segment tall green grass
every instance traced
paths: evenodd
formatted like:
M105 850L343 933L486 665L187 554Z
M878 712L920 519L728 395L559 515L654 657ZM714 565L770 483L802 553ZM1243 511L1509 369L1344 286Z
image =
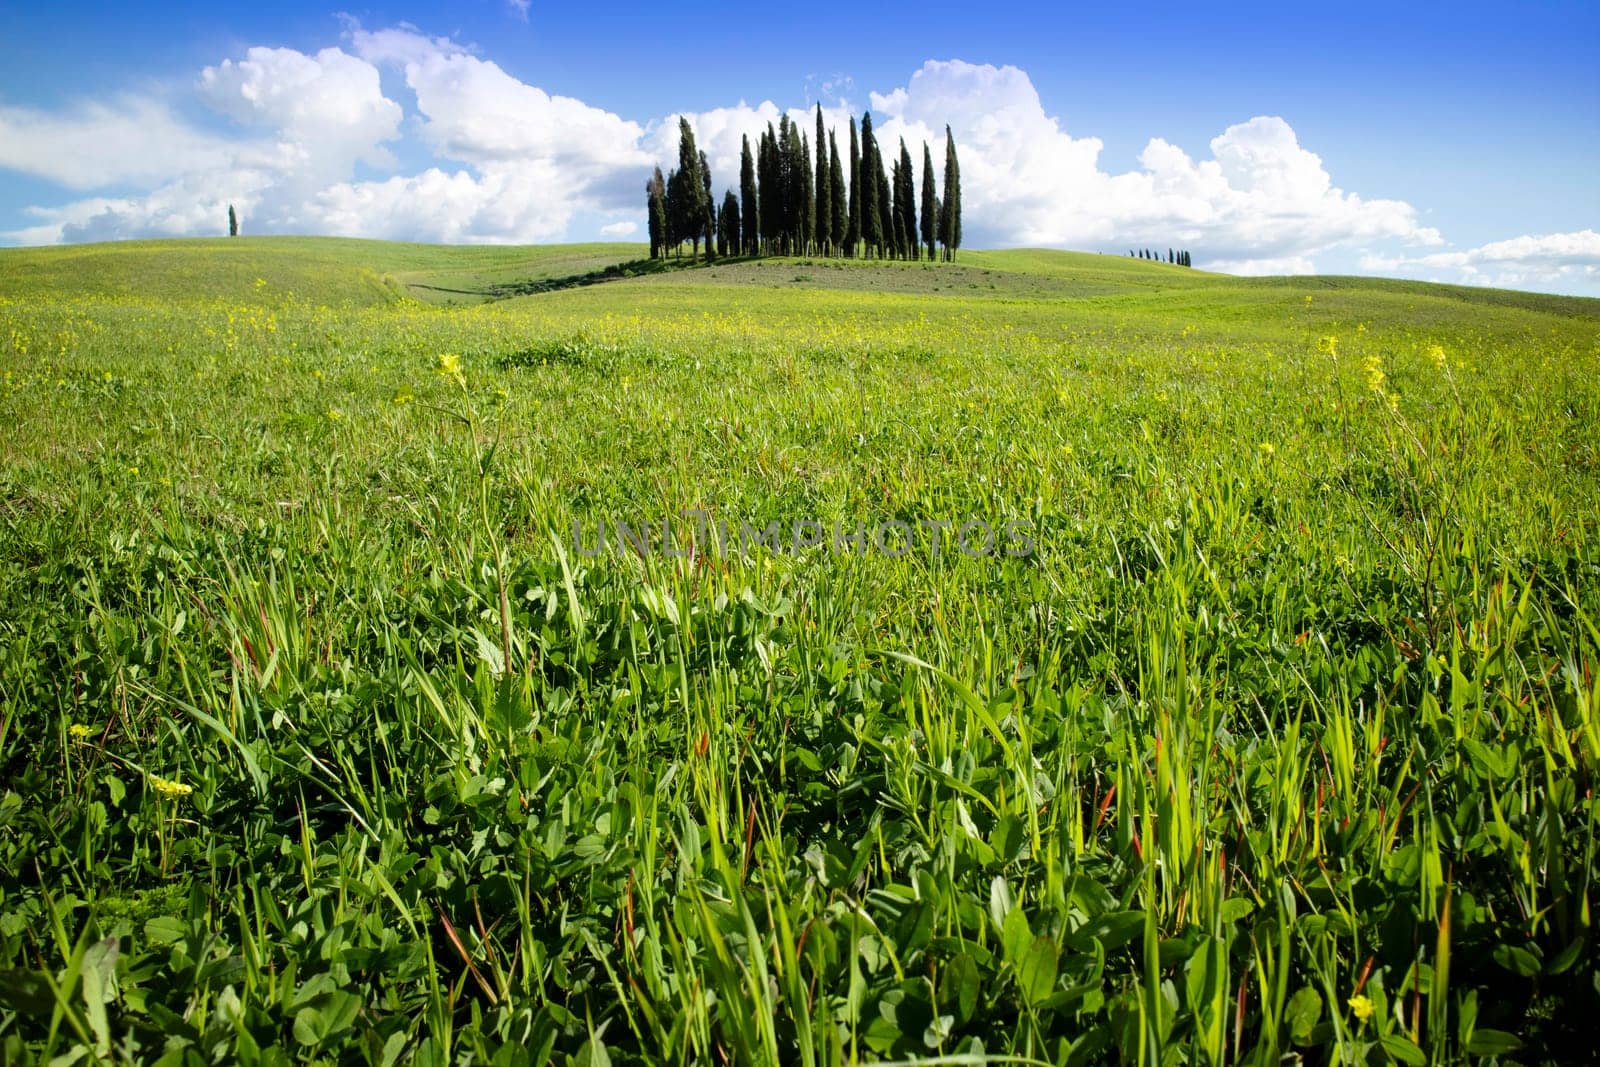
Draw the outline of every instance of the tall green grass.
M128 294L16 270L0 309L0 947L0 1058L10 1062L718 1062L1341 1063L1570 1062L1590 1049L1587 1021L1600 1002L1591 926L1600 741L1599 379L1594 304L1361 283L1264 284L1105 264L1107 291L1064 296L1082 262L991 252L875 293L802 261L673 273L459 310L312 294L359 291L359 263L287 261L263 241L237 282L173 299L158 276L187 246L167 246ZM573 524L663 519L691 508L733 523L1026 522L1038 546L1031 556L804 552L576 553ZM434 251L426 270L501 270Z

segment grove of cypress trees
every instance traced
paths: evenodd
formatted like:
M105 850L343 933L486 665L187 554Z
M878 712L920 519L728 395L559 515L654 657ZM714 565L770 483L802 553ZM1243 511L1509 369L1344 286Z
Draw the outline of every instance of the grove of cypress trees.
M959 165L953 137L947 124L946 130L947 134L943 205L941 213L941 239L945 247L945 258L953 261L955 252L961 245L961 202Z
M741 220L743 239L742 252L747 255L758 254L760 237L758 198L755 169L750 145L747 134L742 140L740 180L740 192L742 204Z
M828 155L825 149L827 144L822 111L819 103L816 108L815 167L814 189L815 193L815 240L819 254L829 254L832 243L832 186Z
M829 171L831 211L830 224L830 240L834 255L843 252L848 230L848 191L838 150L836 138L831 130L829 136Z
M885 160L868 111L862 115L860 127L850 118L850 172L847 180L835 132L827 129L821 104L815 106L816 140L785 112L751 143L748 134L741 137L739 185L716 200L708 157L696 147L694 131L686 116L679 119L679 165L663 178L658 165L646 182L646 206L651 258L682 257L682 243L689 242L691 259L697 259L704 239L707 260L732 255L842 255L919 260L924 256L952 260L961 243L959 164L951 128L947 125L944 197L938 197L930 146L924 141L920 205L915 162L902 136L898 154ZM1188 266L1188 252L1169 247L1166 262ZM238 216L229 204L230 235L238 235ZM1159 262L1161 253L1146 249L1131 254Z

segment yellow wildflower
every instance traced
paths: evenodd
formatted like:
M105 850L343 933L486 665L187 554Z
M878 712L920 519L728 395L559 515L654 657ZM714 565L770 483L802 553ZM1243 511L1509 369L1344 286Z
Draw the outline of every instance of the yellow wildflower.
M69 726L68 731L71 737L80 740L85 740L89 738L93 732L89 726L81 723L75 723Z
M451 378L459 382L464 382L463 374L460 363L460 357L455 354L445 353L438 356L435 362L435 370L442 377Z
M1428 357L1437 369L1442 371L1446 368L1447 360L1445 349L1441 345L1433 344L1427 351Z
M340 421L343 417L343 413L337 409L331 408L326 413L326 417L331 421Z
M1338 354L1338 340L1337 336L1331 335L1326 335L1319 339L1319 349L1331 358L1337 359Z
M1367 356L1363 364L1363 368L1369 390L1381 396L1385 393L1386 376L1383 367L1381 359L1377 354Z
M1347 1003L1356 1019L1360 1022L1365 1023L1371 1018L1375 1010L1373 1001L1368 996L1358 994L1349 998Z
M1275 455L1275 448L1270 442L1262 442L1259 446L1259 450L1264 457L1269 458Z
M173 799L189 796L193 791L193 787L179 781L154 775L149 775L149 782L154 791L162 798Z

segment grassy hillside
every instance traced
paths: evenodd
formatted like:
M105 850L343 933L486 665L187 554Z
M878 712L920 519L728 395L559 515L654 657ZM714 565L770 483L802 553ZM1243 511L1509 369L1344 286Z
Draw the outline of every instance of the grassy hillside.
M970 252L957 265L742 261L572 283L642 251L628 246L464 249L325 240L242 239L0 251L0 873L0 1061L98 1057L194 1062L837 1063L942 1055L1025 1063L1570 1062L1589 1053L1588 1013L1600 1007L1592 925L1600 748L1600 302L1361 279L1238 279L1125 259L1040 251Z

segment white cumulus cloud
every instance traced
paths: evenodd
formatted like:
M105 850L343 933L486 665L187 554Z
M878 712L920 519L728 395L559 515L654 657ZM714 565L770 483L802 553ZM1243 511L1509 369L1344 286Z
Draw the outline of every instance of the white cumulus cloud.
M338 48L326 48L311 56L288 48L250 48L242 61L226 60L201 72L196 89L202 101L246 127L266 129L277 139L278 159L261 160L306 181L343 176L357 160L379 166L393 165L393 158L381 143L397 139L403 112L399 105L382 94L377 67Z
M1362 270L1441 281L1514 288L1554 288L1600 294L1600 232L1586 229L1573 232L1520 236L1463 250L1444 251L1418 256L1369 254L1361 258Z

